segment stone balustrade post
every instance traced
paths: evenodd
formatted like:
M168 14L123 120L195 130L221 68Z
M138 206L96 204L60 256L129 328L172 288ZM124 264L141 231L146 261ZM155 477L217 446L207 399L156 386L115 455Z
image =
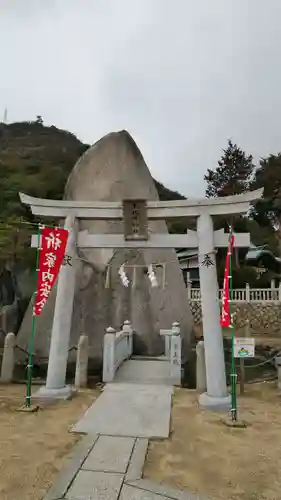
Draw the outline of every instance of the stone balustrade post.
M11 383L13 379L13 374L15 362L15 358L14 354L15 344L16 338L14 333L11 332L6 335L4 345L3 355L2 359L1 372L0 383Z
M166 330L160 329L160 336L164 337L165 347L165 349L164 354L167 359L170 359L171 345L172 328L171 330Z
M174 385L181 386L181 345L180 326L178 322L174 322L172 326L172 335L170 339L170 375Z
M246 302L250 302L250 287L249 283L246 283L245 296L245 298Z
M109 382L113 381L115 374L115 346L116 332L114 328L108 327L104 336L103 355L103 379L102 377L103 382Z
M207 389L206 373L205 352L204 341L199 341L196 346L196 390L200 393L204 393Z
M75 375L75 387L87 387L88 375L88 367L89 347L88 336L83 334L82 334L79 339L78 343L77 352L76 366Z
M127 333L128 335L128 345L127 343L128 349L128 357L129 359L132 355L133 351L133 331L131 323L128 319L124 323L123 327L123 331Z

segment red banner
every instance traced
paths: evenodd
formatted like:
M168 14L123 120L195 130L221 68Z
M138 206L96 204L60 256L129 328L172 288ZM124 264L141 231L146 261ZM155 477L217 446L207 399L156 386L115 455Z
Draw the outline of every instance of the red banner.
M229 279L230 279L230 261L234 244L234 238L233 234L230 234L227 253L226 260L223 289L222 304L220 323L222 327L230 327L231 323L230 306Z
M43 308L47 301L55 282L65 255L65 253L68 237L68 231L64 229L45 228L41 230L40 237L40 243L39 266L37 284L36 300L35 301L34 312L35 316L39 316L41 313Z

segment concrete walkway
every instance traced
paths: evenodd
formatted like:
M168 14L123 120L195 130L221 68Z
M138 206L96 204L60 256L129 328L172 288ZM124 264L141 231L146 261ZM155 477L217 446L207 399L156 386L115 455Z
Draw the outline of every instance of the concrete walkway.
M148 440L143 438L130 438L94 435L96 436L85 436L73 451L67 460L63 469L58 476L57 480L45 496L43 500L208 500L195 494L188 493L142 479L142 471L148 447Z
M168 438L170 430L171 406L171 402L173 391L173 386L124 383L113 383L106 385L103 392L87 411L80 421L72 428L72 432L118 436L157 438Z
M173 389L169 379L169 362L160 358L156 360L127 360L117 371L114 382L106 385L103 392L88 410L78 423L73 427L72 431L80 433L135 437L160 438L168 438L170 430L171 404Z
M43 499L45 500L207 500L194 494L190 494L180 491L142 479L142 473L148 445L148 438L169 438L173 388L169 381L167 360L159 360L129 360L121 368L114 382L106 385L102 393L88 410L78 423L73 427L72 432L87 434L76 447L66 463L57 480Z

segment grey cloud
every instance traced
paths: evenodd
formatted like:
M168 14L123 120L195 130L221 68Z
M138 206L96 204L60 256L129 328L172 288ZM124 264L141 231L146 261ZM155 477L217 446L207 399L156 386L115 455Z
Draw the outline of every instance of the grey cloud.
M257 158L268 153L281 150L281 134L279 124L281 71L279 67L279 57L281 46L280 22L281 4L280 0L171 0L55 0L47 2L43 0L0 0L0 42L1 64L0 93L0 115L7 106L10 120L32 119L40 113L46 122L72 131L85 141L93 142L107 132L121 128L128 129L139 144L153 174L157 179L189 196L203 195L204 191L204 172L215 165L229 136Z

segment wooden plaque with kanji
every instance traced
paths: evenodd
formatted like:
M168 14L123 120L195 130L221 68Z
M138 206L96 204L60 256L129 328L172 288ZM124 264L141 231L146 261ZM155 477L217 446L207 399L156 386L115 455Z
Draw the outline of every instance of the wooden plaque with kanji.
M148 238L148 232L147 209L146 200L123 200L123 209L124 231L124 236L126 240L134 240L132 239L147 240Z

